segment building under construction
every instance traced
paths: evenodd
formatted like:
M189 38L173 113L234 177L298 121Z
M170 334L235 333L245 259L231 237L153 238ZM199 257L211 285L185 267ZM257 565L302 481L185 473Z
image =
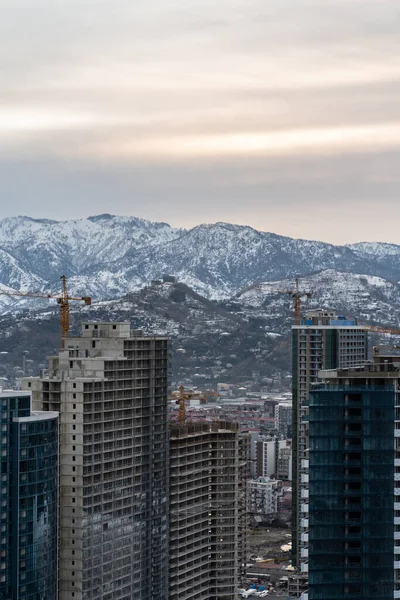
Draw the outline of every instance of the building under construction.
M166 600L168 593L168 497L167 384L168 339L160 337L148 337L137 331L131 331L129 323L83 323L81 337L68 337L58 355L50 358L48 375L24 380L23 387L33 392L34 409L57 411L60 416L60 494L59 525L59 600L130 600L135 597L145 600Z
M170 543L169 600L234 600L246 565L246 528L247 522L246 487L249 441L247 435L239 433L237 424L225 422L191 423L172 425L170 431Z

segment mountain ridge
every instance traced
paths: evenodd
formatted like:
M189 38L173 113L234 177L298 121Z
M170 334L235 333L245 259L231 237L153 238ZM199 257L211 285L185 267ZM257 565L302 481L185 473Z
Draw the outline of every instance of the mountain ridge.
M152 221L132 216L120 216L104 213L83 219L62 220L36 219L28 216L8 217L0 221L0 285L14 289L55 293L59 290L59 276L64 273L68 278L69 291L75 295L92 295L94 299L115 298L139 289L153 280L162 278L165 274L174 276L203 296L217 300L232 297L244 287L262 281L277 281L302 277L328 269L337 271L381 277L392 282L400 282L400 245L384 242L359 242L354 244L336 245L324 242L283 236L270 232L260 231L250 226L222 222L201 224L189 229L171 227L168 223ZM5 303L0 297L0 310Z

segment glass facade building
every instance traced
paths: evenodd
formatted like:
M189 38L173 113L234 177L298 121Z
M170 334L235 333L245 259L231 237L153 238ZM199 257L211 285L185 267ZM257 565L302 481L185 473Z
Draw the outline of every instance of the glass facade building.
M399 577L400 573L400 519L397 515L399 507L400 485L397 465L400 461L397 449L400 431L400 411L398 394L400 373L396 366L378 361L355 370L348 369L322 373L325 383L311 387L309 398L309 533L308 550L309 600L390 600L400 597Z
M302 573L306 574L308 569L308 435L308 396L311 383L317 382L320 369L335 369L364 364L367 358L368 342L368 332L354 320L325 310L315 310L307 313L300 324L292 327L292 367L293 371L292 384L292 441L293 463L292 486L293 491L292 518L292 562L301 569Z
M1 437L1 486L0 490L1 516L0 598L6 600L57 600L58 590L58 413L35 412L31 411L31 394L11 391L0 393L1 410L0 415Z

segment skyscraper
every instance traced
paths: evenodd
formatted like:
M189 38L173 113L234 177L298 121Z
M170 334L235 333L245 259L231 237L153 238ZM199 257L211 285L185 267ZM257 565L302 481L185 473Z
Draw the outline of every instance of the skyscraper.
M0 566L0 598L7 600L57 600L58 566L57 562L58 538L58 414L54 412L35 412L31 410L31 394L24 392L7 391L0 392L1 460L1 477L0 500L1 506L0 539L1 543Z
M390 600L400 597L400 358L380 357L362 367L322 372L322 383L312 386L310 393L309 424L309 553L308 559L309 575L309 600Z
M292 327L293 357L292 363L293 371L292 389L293 395L292 413L293 419L292 432L293 466L292 484L293 488L292 539L292 550L293 562L305 572L307 571L308 485L308 397L310 385L318 380L319 369L331 369L363 364L367 358L368 344L367 331L357 324L356 320L337 315L333 312L322 310L309 311L300 324Z
M167 401L167 377L168 343L166 338L142 336L141 332L131 331L129 323L82 323L82 337L69 337L58 356L49 358L49 376L24 381L23 386L32 390L36 407L60 411L60 509L59 600L131 600L134 596L144 600L164 600L168 594L168 484Z
M246 494L248 448L249 441L248 436L239 433L237 424L222 422L209 423L188 423L184 425L172 425L170 437L171 458L170 471L170 600L232 600L236 595L236 591L246 564L246 527L247 523Z

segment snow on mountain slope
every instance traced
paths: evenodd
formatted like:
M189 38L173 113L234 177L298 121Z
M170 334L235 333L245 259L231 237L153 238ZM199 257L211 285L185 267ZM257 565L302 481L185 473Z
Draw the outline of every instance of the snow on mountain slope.
M300 290L312 292L312 298L302 301L302 312L315 308L330 308L340 313L349 314L360 318L360 322L375 322L383 324L400 325L400 285L376 276L340 272L329 269L299 279ZM270 318L286 312L286 307L293 302L288 295L276 291L293 289L293 281L288 279L275 282L266 282L246 290L236 296L235 300L258 316L264 316L267 312Z
M164 223L156 223L133 217L121 217L105 214L87 218L61 222L27 217L13 217L0 221L0 283L15 289L57 292L60 288L60 275L65 274L69 279L69 290L76 295L92 295L95 300L119 297L167 274L174 276L208 298L221 299L231 297L244 287L256 282L290 280L290 288L296 276L302 276L328 269L344 273L362 273L395 281L400 280L400 247L393 244L365 243L346 246L335 246L317 241L299 240L258 231L250 227L223 223L200 225L189 230L175 229Z
M34 219L27 217L13 217L0 221L0 247L11 253L16 260L25 265L26 269L50 282L59 278L60 274L72 275L104 263L108 264L121 259L129 251L136 251L145 248L147 252L152 245L166 242L180 234L180 230L175 230L165 223L154 223L133 217L115 217L108 214L84 219L60 222ZM0 270L0 278L3 282L3 274Z

